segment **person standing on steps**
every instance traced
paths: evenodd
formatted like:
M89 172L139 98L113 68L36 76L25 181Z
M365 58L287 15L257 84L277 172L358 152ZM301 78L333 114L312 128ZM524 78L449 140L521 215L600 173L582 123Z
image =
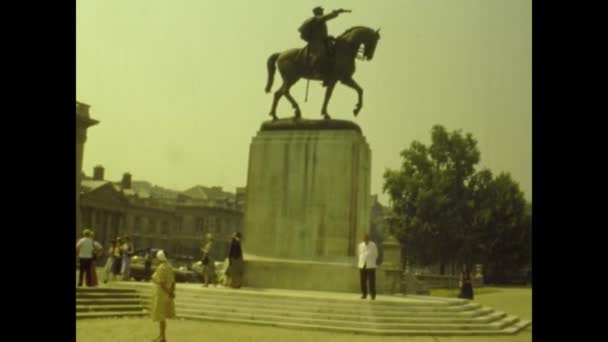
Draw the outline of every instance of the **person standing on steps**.
M358 245L358 266L360 273L360 282L362 294L362 299L367 298L368 292L368 283L369 285L369 292L371 296L371 300L375 300L376 294L376 283L375 271L377 266L376 263L378 252L375 242L369 240L369 234L366 233L363 238L363 242Z
M242 236L240 232L235 232L232 237L229 253L229 265L226 274L228 277L228 285L233 288L240 288L242 285L243 263L243 254L242 250L241 241Z
M135 251L134 246L129 236L125 236L123 245L121 247L122 262L121 266L121 270L122 280L126 281L130 281L131 262L131 258L134 254Z
M86 283L90 286L92 282L91 265L94 255L96 251L102 248L99 244L94 241L92 237L93 233L90 229L84 229L83 233L83 237L77 242L76 247L76 254L78 258L79 262L79 272L78 287L82 287L83 283L84 277L86 277Z
M208 287L210 281L212 284L217 286L215 272L215 268L213 254L213 250L214 246L212 234L208 233L206 236L207 241L201 249L202 255L202 263L204 282L204 287Z
M104 281L103 279L104 284L108 282L111 278L112 273L113 257L113 253L115 244L115 240L114 239L110 241L110 244L107 251L108 257L105 264L104 271Z
M150 247L147 247L146 250L144 258L144 279L148 282L151 278L151 268L153 260L153 256Z
M117 237L114 241L115 241L115 243L112 250L112 280L115 280L120 277L121 271L122 262L122 258L121 249L122 241L120 237Z
M86 285L90 287L95 287L98 285L97 272L97 261L103 254L103 249L102 245L95 240L95 232L90 229L90 237L93 242L93 249L92 258L90 264L90 282Z

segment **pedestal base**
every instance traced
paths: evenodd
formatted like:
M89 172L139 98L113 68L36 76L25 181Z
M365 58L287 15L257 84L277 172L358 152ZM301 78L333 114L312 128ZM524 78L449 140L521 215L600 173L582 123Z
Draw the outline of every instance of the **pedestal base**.
M354 263L336 263L278 259L251 257L245 259L244 276L244 286L282 289L328 291L360 293L359 270ZM385 286L385 275L382 269L376 269L376 286L378 295L387 293Z

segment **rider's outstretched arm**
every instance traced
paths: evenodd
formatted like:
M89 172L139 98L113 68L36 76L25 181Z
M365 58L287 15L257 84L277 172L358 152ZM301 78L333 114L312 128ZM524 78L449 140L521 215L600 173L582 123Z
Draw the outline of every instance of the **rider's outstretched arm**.
M332 12L321 17L321 20L326 21L336 18L339 14L344 13L350 13L351 11L352 10L339 9L332 11Z

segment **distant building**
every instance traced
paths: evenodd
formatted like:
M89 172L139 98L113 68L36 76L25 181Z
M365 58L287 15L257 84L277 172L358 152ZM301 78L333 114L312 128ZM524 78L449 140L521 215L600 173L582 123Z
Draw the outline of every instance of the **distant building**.
M211 233L217 245L213 256L217 259L224 259L227 255L230 235L236 231L242 231L243 203L239 203L239 195L244 198L244 188L239 188L236 194L223 191L221 187L210 187L196 186L183 192L166 189L152 185L146 182L133 182L130 173L124 173L121 182L111 182L103 179L104 167L96 166L92 178L82 180L81 203L83 223L95 231L97 240L107 246L115 236L130 235L137 250L148 247L165 249L170 257L182 259L197 259L201 257L200 248L205 240L206 233Z

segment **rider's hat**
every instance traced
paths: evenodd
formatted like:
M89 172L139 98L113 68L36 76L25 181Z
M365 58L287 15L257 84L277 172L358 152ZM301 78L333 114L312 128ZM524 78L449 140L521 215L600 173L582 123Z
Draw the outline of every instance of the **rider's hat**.
M322 14L324 9L320 6L316 6L318 7L313 8L313 14L317 15L321 15Z

